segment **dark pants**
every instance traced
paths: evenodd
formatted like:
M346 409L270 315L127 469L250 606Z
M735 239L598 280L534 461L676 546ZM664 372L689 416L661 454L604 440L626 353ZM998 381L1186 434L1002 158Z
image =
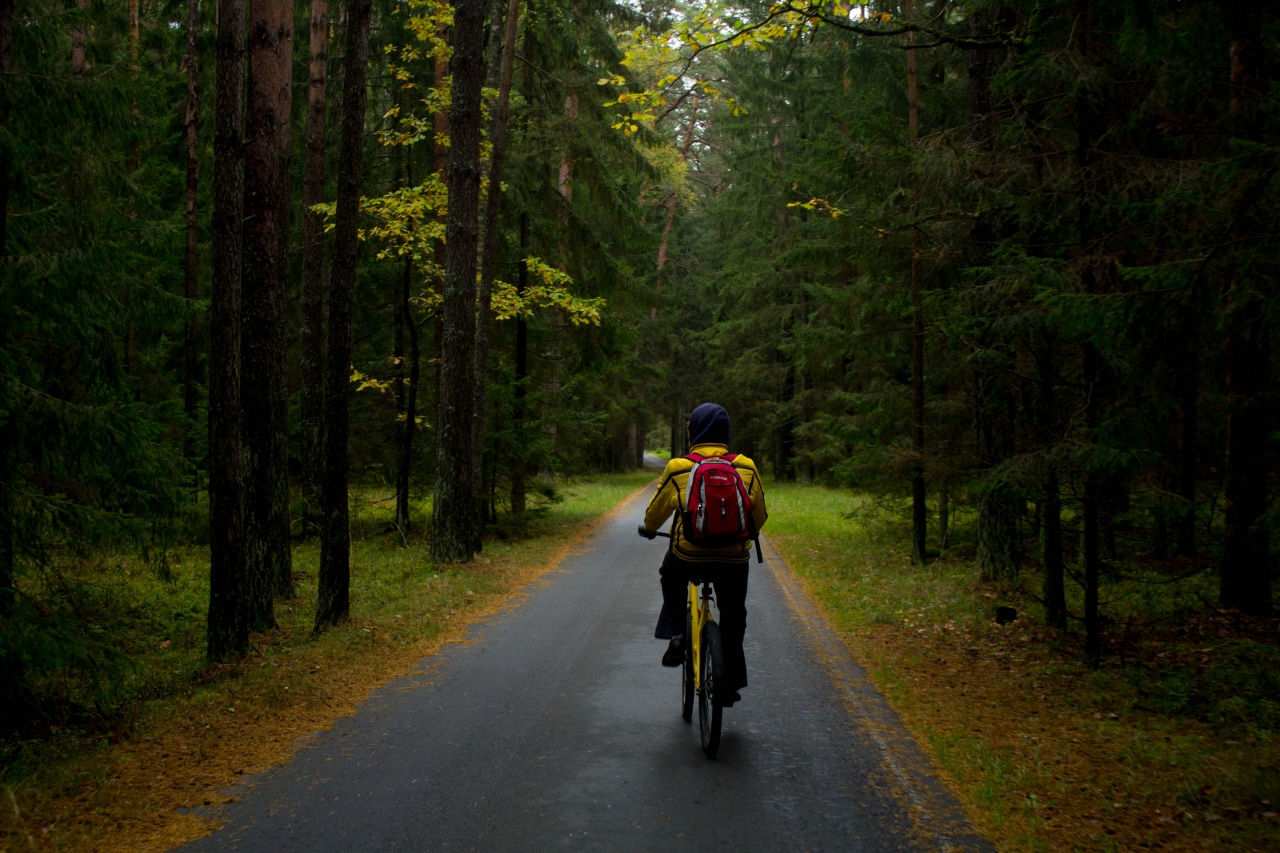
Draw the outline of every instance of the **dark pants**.
M663 605L655 632L655 638L666 639L684 632L686 607L688 599L688 582L712 581L716 603L718 607L726 674L730 689L740 689L747 686L747 673L743 644L746 625L746 611L745 602L748 584L749 564L745 562L692 563L681 559L668 550L660 571Z

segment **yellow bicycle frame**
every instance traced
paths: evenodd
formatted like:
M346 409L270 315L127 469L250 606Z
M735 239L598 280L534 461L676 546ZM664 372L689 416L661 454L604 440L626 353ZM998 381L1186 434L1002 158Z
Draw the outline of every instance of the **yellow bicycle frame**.
M712 618L710 606L712 595L710 583L703 583L702 597L699 597L699 586L691 581L688 586L689 593L688 610L691 615L689 640L693 664L695 692L701 690L703 685L701 666L701 645L703 628Z

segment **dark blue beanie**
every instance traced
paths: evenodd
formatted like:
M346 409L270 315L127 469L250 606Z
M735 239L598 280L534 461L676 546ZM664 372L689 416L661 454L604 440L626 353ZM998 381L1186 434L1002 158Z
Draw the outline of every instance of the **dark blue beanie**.
M691 446L707 443L711 443L728 445L730 438L730 420L727 411L720 405L713 403L704 403L695 408L689 416L689 436Z

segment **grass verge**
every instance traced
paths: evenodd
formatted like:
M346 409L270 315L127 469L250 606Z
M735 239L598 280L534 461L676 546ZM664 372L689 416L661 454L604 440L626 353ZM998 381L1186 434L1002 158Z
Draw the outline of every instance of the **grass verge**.
M530 513L519 526L506 525L475 562L461 566L436 566L420 536L404 538L390 525L391 505L366 492L353 501L351 622L317 636L313 631L318 544L309 540L293 549L297 597L276 603L277 629L253 636L251 656L232 667L204 665L204 612L208 591L207 552L191 549L175 553L170 582L116 557L62 565L57 581L71 591L76 616L100 627L101 639L132 658L125 709L110 729L55 728L39 742L2 744L3 788L0 792L0 850L159 851L210 832L218 824L179 811L228 801L226 792L239 778L288 759L303 736L328 728L336 718L352 714L372 689L394 677L414 671L422 659L463 634L467 625L506 606L518 591L553 566L582 541L582 533L633 492L653 481L652 471L590 479L560 487L561 500Z
M1215 609L1216 584L1202 573L1172 581L1138 571L1110 579L1104 590L1104 612L1110 616L1108 658L1097 672L1082 665L1078 639L1044 627L1032 593L1040 578L1027 569L1019 586L984 585L962 549L924 567L911 566L908 529L858 495L817 487L778 484L769 489L769 535L849 648L930 754L978 829L1004 851L1168 850L1225 851L1280 849L1280 753L1276 740L1280 668L1275 621L1248 621ZM1002 626L993 617L996 605L1014 606L1021 618Z

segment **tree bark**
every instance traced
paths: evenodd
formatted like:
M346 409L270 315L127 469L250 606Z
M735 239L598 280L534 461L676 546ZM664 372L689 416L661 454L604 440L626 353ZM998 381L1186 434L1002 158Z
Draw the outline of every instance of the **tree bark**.
M1225 538L1221 568L1220 603L1255 615L1272 613L1268 533L1262 522L1267 509L1268 435L1267 400L1270 382L1270 321L1264 302L1265 295L1236 267L1225 284L1227 388L1228 393ZM1231 122L1233 135L1263 143L1262 120L1268 105L1261 92L1266 51L1263 39L1263 5L1239 0L1220 0L1219 5L1231 38ZM1241 208L1247 210L1255 196L1274 180L1274 167L1253 178L1253 187L1242 195ZM1251 226L1243 215L1236 230L1242 233Z
M281 163L288 146L289 115L280 113L281 101L288 102L292 49L292 0L250 0L248 33L249 79L245 158L245 215L242 308L243 337L242 404L244 415L246 517L245 534L246 564L250 579L250 625L256 631L275 627L273 599L282 578L291 578L287 489L287 404L282 389L285 363L284 270L281 264L281 216L287 209Z
M447 251L443 309L443 342L437 425L437 462L431 546L432 558L439 562L468 562L474 554L478 522L477 457L474 445L474 396L471 390L475 368L476 282L479 225L481 98L483 68L484 0L462 0L456 5L453 33L453 55L449 69L452 76L448 181Z
M140 0L128 0L129 34L129 67L136 71L138 67L138 61L140 37Z
M1178 491L1182 502L1182 510L1178 519L1176 553L1190 557L1197 553L1196 534L1196 517L1198 449L1199 347L1198 329L1188 335L1185 359L1179 374L1179 390L1181 417L1181 438Z
M349 0L344 73L343 111L338 170L339 175L328 332L322 494L323 523L315 630L347 621L350 608L350 543L348 489L349 394L360 195L362 183L364 123L366 100L366 74L372 0Z
M912 563L919 565L927 560L927 519L926 488L923 464L925 449L924 334L921 234L918 223L913 223L911 269L912 339L912 447L916 460L911 479L912 497ZM918 72L917 66L916 32L910 31L907 35L908 112L910 141L913 152L918 145L919 129ZM913 178L912 189L912 219L919 218L919 202L918 181ZM906 0L905 11L908 20L914 20L914 0Z
M495 275L498 241L498 221L501 204L501 181L504 169L510 95L513 76L515 49L521 0L508 0L502 48L498 93L492 120L490 169L482 232L479 284L477 299L475 341L473 447L482 454L484 445L489 346L489 329L491 322L492 287ZM477 552L481 549L480 525L476 525L473 546Z
M395 523L403 535L407 535L411 525L409 509L409 492L413 441L416 429L417 394L420 374L420 351L417 324L414 317L411 299L413 258L406 255L400 280L400 292L396 307L397 402L403 421L399 437L399 457L397 469ZM405 186L413 186L413 171L412 148L405 147ZM406 332L409 340L407 357L404 349L404 339ZM406 366L408 370L407 383L405 379Z
M318 499L323 445L324 401L324 351L325 249L327 242L322 215L311 209L325 200L325 154L328 52L328 23L327 0L311 0L309 27L309 75L304 157L300 353L301 467L303 492L310 499Z
M248 647L247 582L244 549L244 507L240 381L242 225L244 204L244 0L223 0L219 3L216 54L214 166L212 226L212 257L213 281L210 312L209 428L210 594L207 628L207 656L212 662L242 658Z
M1102 645L1099 604L1101 557L1100 505L1102 495L1101 476L1089 466L1083 473L1082 515L1083 529L1085 652L1086 664L1095 668L1101 664ZM1077 138L1075 161L1079 193L1077 224L1081 291L1091 295L1097 292L1097 279L1091 256L1094 227L1093 218L1092 144L1094 128L1094 114L1085 87L1080 86L1074 103ZM1083 375L1086 398L1084 418L1086 444L1098 441L1097 431L1101 420L1101 405L1099 399L1099 355L1093 341L1083 343ZM1082 68L1087 64L1089 51L1090 0L1077 0L1077 10L1073 31L1073 51Z
M668 256L670 235L672 231L678 204L677 194L673 191L667 200L666 209L666 216L657 254L656 265L658 273L662 272L667 262ZM699 94L695 91L691 98L689 120L687 125L683 142L680 149L681 161L687 163L696 128L697 111L699 106Z
M1228 405L1225 507L1225 536L1221 569L1220 602L1225 606L1261 616L1272 611L1268 535L1262 520L1267 508L1267 452L1268 424L1266 399L1269 383L1270 348L1269 329L1261 298L1236 279L1231 285L1234 295L1228 307L1226 352Z
M199 295L198 286L199 267L197 214L199 142L198 131L198 48L199 0L188 0L187 49L184 64L187 77L187 95L185 119L185 135L187 147L186 173L185 226L186 230L184 296L187 301L188 313L184 328L184 411L187 421L184 440L184 457L192 461L195 456L195 430L197 426L198 342L195 316L191 311ZM81 49L81 66L83 66L83 43Z
M407 332L409 341L407 358L408 366L408 380L404 405L404 421L400 439L400 457L397 475L397 499L396 524L405 535L410 530L409 501L409 491L413 441L416 430L417 395L420 378L420 351L418 327L414 318L411 301L412 261L406 257L402 278L400 306L401 324Z
M512 417L516 452L511 457L511 512L517 516L526 511L526 496L525 477L528 464L523 452L524 438L525 402L528 383L528 365L527 361L528 341L527 323L522 313L516 316L515 353L515 380L513 392L514 399ZM522 257L517 280L517 292L522 298L527 288L528 274L527 254L529 247L529 214L522 210L520 217L520 246Z
M1042 480L1040 508L1041 536L1041 551L1044 569L1042 588L1046 623L1064 631L1068 627L1065 594L1065 569L1062 544L1061 503L1059 476L1056 464L1050 460L1047 472ZM1057 375L1055 348L1047 330L1041 330L1037 358L1039 374L1039 388L1038 436L1041 447L1047 449L1052 446L1057 422L1055 386Z
M73 75L79 76L86 70L86 48L87 32L83 23L77 23L71 34L72 43L71 68ZM87 0L76 0L77 9L82 15L87 8ZM190 36L189 38L189 56L190 54Z
M0 617L10 613L16 598L16 560L13 518L12 514L15 468L16 432L13 417L6 417L0 425ZM9 145L0 149L0 259L8 258L7 235L7 209L11 186L12 161ZM0 0L0 75L7 75L13 71L13 25L15 0ZM9 343L9 312L0 312L0 352L5 351ZM11 111L11 105L6 94L0 89L0 120L7 124ZM0 403L6 410L13 411L7 396L10 392L7 381L0 391Z
M273 528L271 543L273 550L271 583L274 596L293 598L295 594L292 565L289 473L289 396L287 323L289 278L289 250L293 198L291 181L294 29L294 0L280 0L284 8L285 24L281 29L281 46L275 57L277 62L276 111L278 122L277 192L276 197L278 208L276 282L273 311L278 328L279 357L271 363L273 418L278 427L272 432L274 468L271 515Z

